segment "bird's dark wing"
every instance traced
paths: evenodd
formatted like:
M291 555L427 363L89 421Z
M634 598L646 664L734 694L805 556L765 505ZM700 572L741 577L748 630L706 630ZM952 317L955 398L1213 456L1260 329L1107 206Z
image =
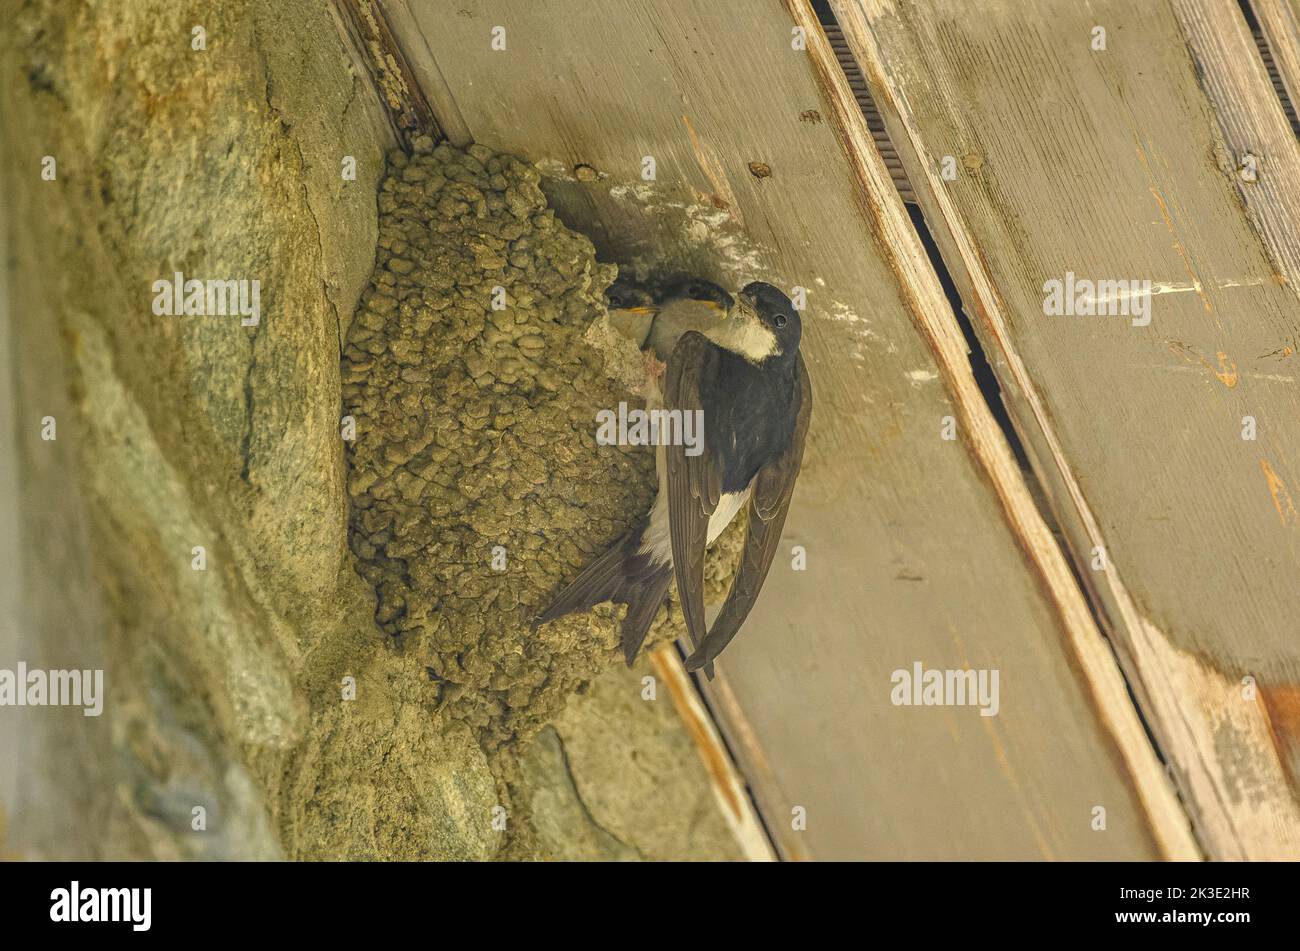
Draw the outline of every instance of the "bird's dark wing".
M747 535L739 569L722 609L704 641L686 662L686 670L695 670L710 664L735 635L755 603L777 549L796 480L801 466L805 440L812 411L812 393L809 375L800 354L798 365L799 382L797 420L791 442L785 453L762 468L755 477L749 502Z
M706 440L702 452L694 456L687 455L685 445L668 445L666 452L670 531L673 560L679 595L688 630L697 653L706 633L703 595L703 573L709 519L718 504L721 493L719 471ZM702 385L716 375L718 355L717 347L699 332L688 331L679 339L668 362L664 387L664 400L667 408L685 413L708 409L701 393Z

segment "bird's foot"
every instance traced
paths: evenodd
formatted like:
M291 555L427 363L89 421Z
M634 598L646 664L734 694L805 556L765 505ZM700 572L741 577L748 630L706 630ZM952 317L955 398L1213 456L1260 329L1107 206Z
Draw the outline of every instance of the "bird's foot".
M667 364L659 360L653 349L648 349L643 352L646 374L651 380L657 384L661 382L667 368Z
M666 371L667 365L658 359L653 349L647 349L642 352L645 374L644 381L637 392L648 404L659 402L662 398L663 381Z

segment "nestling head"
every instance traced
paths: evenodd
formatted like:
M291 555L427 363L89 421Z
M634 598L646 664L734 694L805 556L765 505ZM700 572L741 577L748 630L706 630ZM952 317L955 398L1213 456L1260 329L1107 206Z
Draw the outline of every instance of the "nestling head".
M729 314L734 304L733 297L721 287L713 282L701 279L687 279L673 283L667 288L666 299L686 299L705 303L718 312L721 317Z
M628 282L616 281L607 288L604 295L607 308L613 310L630 310L636 312L646 312L652 308L653 300L649 292Z

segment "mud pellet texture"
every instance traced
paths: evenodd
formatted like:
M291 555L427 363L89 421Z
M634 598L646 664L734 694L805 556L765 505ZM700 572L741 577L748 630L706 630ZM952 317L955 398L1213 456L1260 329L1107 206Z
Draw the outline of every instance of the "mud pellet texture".
M530 631L528 622L600 549L616 540L651 503L655 486L653 455L645 448L596 446L594 412L632 398L604 373L604 358L582 336L603 310L602 293L617 275L615 266L598 263L589 239L564 227L548 208L534 167L476 145L463 151L442 144L432 151L393 152L379 196L380 226L375 272L351 328L344 354L344 411L356 419L356 437L350 449L351 547L378 597L377 622L406 649L418 652L442 713L471 723L488 747L534 731L561 710L564 698L620 657L616 622L623 609L610 605Z

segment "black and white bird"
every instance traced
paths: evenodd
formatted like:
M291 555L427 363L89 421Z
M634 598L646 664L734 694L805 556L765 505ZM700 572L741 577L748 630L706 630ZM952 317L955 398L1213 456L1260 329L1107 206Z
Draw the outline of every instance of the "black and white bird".
M752 282L733 300L714 285L701 281L695 292L727 309L724 314L692 312L705 328L661 333L658 346L672 345L661 390L666 409L704 412L703 452L688 456L686 445L657 446L658 496L650 512L631 531L585 569L534 622L536 626L609 600L629 606L621 627L621 646L630 667L675 576L693 651L686 664L688 671L702 668L712 678L712 662L735 635L754 605L776 551L801 463L812 406L811 382L799 349L802 322L788 297L769 283ZM740 566L722 610L706 634L702 580L706 550L740 511L748 506L748 528ZM695 299L688 287L674 299ZM653 324L646 342L655 350Z

